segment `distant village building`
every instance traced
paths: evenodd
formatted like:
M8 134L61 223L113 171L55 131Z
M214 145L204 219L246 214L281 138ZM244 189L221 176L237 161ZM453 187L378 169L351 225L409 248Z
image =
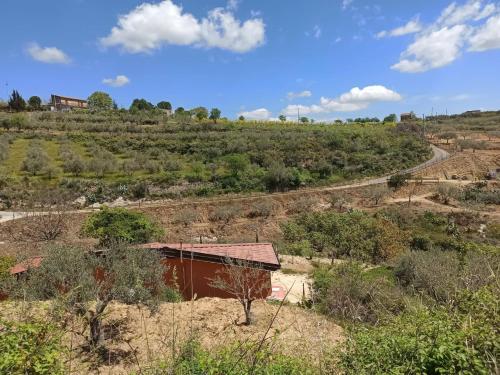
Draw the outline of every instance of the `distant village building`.
M481 110L469 110L471 111L467 111L462 114L462 116L472 116L477 115L481 113Z
M402 122L415 120L416 118L416 116L414 112L410 112L408 113L402 113L400 116L400 121Z
M52 111L68 111L74 109L88 109L88 104L86 100L82 99L56 95L51 95L51 100L50 105Z

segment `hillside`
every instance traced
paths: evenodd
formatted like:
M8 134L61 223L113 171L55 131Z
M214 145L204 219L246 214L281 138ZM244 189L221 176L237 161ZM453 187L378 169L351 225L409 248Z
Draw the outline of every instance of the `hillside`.
M3 205L11 205L46 187L59 187L73 198L84 195L89 203L109 201L121 196L134 199L146 197L154 199L188 196L208 196L226 193L284 191L306 186L324 185L369 176L378 176L412 166L428 159L431 153L425 142L410 134L398 132L392 125L372 124L322 125L302 125L266 123L220 123L172 120L160 115L135 115L119 112L107 114L69 114L31 113L27 115L3 115L0 121L5 129L0 137L0 167L3 183Z

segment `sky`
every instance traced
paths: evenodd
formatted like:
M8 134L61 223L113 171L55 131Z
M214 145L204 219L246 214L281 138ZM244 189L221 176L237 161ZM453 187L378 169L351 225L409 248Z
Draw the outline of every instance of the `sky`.
M235 118L242 115L249 119L275 119L282 113L292 119L299 114L320 121L361 117L383 117L389 114L413 111L419 115L437 113L459 113L471 109L500 110L500 2L485 0L450 1L446 0L403 1L399 0L149 0L61 0L52 6L51 2L35 0L3 0L0 16L0 98L6 99L14 88L26 98L35 94L46 100L53 94L85 98L95 91L107 91L120 107L128 107L134 98L144 98L153 103L165 100L187 109L199 106L220 108L224 117Z

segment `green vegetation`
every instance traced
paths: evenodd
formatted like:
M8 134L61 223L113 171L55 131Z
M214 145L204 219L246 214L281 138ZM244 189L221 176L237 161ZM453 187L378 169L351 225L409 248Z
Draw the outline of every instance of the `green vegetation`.
M399 232L398 236L409 238L398 253L380 266L374 268L352 261L360 258L359 252L345 253L346 261L335 265L318 265L313 274L313 297L307 304L342 323L347 330L347 340L337 352L337 371L348 374L406 374L410 373L455 374L495 374L500 348L497 331L499 324L498 304L500 292L496 278L500 270L500 255L496 234L498 225L491 224L491 230L482 235L476 230L481 223L480 217L469 213L438 214L429 212L417 213L399 208L382 210L371 216L358 214L357 221L352 222L354 213L329 213L302 215L283 226L285 239L305 238L314 246L318 243L328 249L335 244L341 248L358 248L365 250L360 244L369 239L373 232L369 227L363 227L364 236L358 236L358 227L362 221L383 219L384 226L393 225ZM299 242L292 242L291 246L299 246ZM337 242L340 237L345 242Z
M248 343L244 343L237 345L224 348L215 352L203 349L201 345L193 339L184 345L175 363L161 363L150 370L147 374L170 373L181 375L204 375L202 374L227 375L252 374L259 375L310 375L319 373L316 369L298 358L277 354L274 348L267 344L259 349Z
M17 323L0 321L0 373L5 374L22 375L20 374L53 375L63 374L63 369L61 355L63 350L60 340L61 333L53 326L44 322L39 322Z
M416 373L429 374L491 374L496 372L496 360L500 354L500 344L498 340L498 327L500 323L498 311L498 296L486 290L475 293L464 293L455 309L449 311L443 307L431 308L422 308L415 311L409 311L390 322L376 327L359 327L353 330L340 356L339 366L348 374L412 374Z
M83 226L82 230L85 234L95 238L98 238L102 246L108 246L116 243L123 242L133 244L142 243L146 243L152 240L160 238L163 234L163 230L141 212L134 211L121 208L111 208L103 207L100 211L92 214L86 221Z
M158 110L110 111L59 113L34 113L30 118L7 114L1 115L0 121L12 139L8 159L0 162L0 168L6 176L13 178L12 184L2 193L19 196L17 184L32 182L30 189L35 189L42 185L58 185L76 197L101 188L104 199L113 199L119 196L133 197L132 186L140 182L148 187L146 197L155 199L194 195L203 196L234 192L281 191L307 186L321 185L388 173L415 165L430 157L430 150L425 142L411 134L397 131L392 125L372 124L326 125L300 125L294 124L243 122L231 123L219 118L213 111L211 120L205 117L209 113L201 107L190 113L185 112L170 117ZM22 162L28 153L29 144L37 142L41 145L40 149L48 155L53 174L51 182L37 169L36 174L22 170ZM59 144L61 149L57 156L49 149Z
M355 259L376 264L391 259L404 252L406 244L406 234L390 221L382 217L374 217L360 211L354 211L346 213L330 212L304 214L282 225L286 245L284 251L297 255L310 255L310 249L329 257ZM304 253L300 254L299 249L303 249Z

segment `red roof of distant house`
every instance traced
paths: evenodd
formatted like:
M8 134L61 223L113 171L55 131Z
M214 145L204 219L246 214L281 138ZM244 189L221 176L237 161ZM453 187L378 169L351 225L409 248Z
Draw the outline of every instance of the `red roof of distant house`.
M259 263L267 264L279 267L281 266L273 246L271 243L250 243L228 244L184 244L150 243L149 244L141 245L140 248L159 249L169 249L181 251L191 252L194 254L199 254L224 258L228 258Z
M29 268L36 268L40 267L40 265L43 259L42 257L32 257L34 258L30 258L25 261L21 263L17 264L10 269L10 275L14 275L26 272Z

